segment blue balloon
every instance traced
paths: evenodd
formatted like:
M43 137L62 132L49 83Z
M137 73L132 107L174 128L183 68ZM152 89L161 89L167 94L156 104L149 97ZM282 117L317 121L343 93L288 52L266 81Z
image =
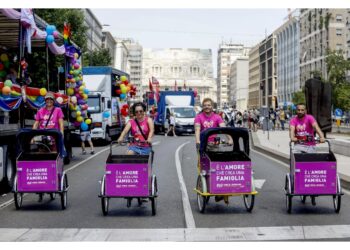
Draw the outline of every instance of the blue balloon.
M84 91L85 94L89 94L89 90L85 88Z
M83 131L86 131L88 129L88 125L84 122L82 122L80 126Z
M122 93L121 95L120 93L120 97L121 99L125 99L126 95L127 94Z
M52 35L47 35L46 40L47 43L50 44L54 42L54 36Z
M48 35L52 35L53 33L56 29L57 28L53 25L47 25L46 27L46 31Z
M107 111L106 110L103 114L103 118L109 118L110 117L110 113Z

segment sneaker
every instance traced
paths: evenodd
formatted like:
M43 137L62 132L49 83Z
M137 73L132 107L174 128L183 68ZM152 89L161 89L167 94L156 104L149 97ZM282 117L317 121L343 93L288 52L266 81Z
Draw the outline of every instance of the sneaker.
M82 153L84 156L86 153L85 149Z
M166 138L167 134L167 132L165 135Z
M94 151L91 151L92 156L94 153Z

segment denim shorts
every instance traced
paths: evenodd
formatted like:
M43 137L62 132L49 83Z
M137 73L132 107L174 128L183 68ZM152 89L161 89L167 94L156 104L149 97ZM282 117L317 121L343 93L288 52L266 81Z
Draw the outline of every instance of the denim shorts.
M149 147L145 147L133 146L129 146L128 149L130 151L132 151L139 155L149 155L151 152L151 148Z

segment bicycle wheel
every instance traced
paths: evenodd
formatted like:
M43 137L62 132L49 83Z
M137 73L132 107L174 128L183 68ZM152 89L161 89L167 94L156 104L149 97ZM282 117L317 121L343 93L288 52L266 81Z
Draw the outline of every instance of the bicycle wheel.
M245 206L247 211L250 212L253 210L255 199L255 195L245 195L243 196L244 204Z
M15 206L17 210L21 208L23 200L23 193L21 193L15 192L14 195L14 200Z
M197 193L197 202L198 208L201 213L204 213L207 202L206 201L207 198L206 197L201 195L202 194ZM200 174L197 179L197 183L196 187L198 191L203 192L204 188L203 184L204 185L207 185L202 182L202 177Z
M340 212L341 204L341 195L333 195L333 203L335 212L338 213Z

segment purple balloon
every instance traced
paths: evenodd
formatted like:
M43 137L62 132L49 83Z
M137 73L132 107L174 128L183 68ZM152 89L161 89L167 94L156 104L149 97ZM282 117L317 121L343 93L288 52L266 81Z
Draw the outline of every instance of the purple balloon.
M85 100L81 99L79 99L78 102L79 105L84 105L86 103Z

